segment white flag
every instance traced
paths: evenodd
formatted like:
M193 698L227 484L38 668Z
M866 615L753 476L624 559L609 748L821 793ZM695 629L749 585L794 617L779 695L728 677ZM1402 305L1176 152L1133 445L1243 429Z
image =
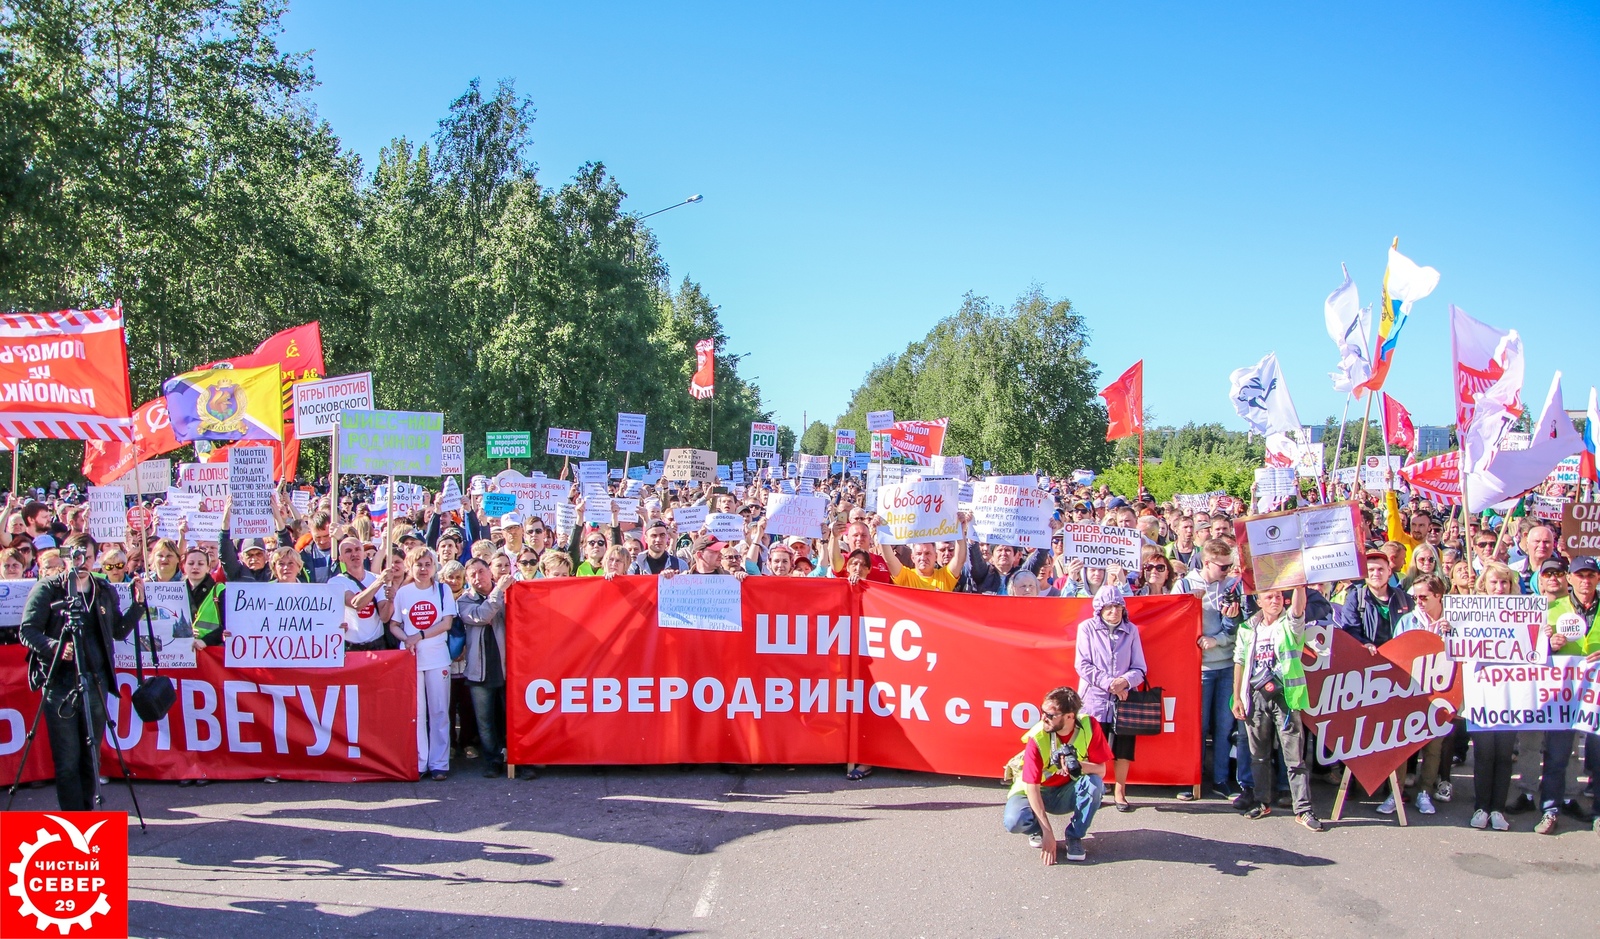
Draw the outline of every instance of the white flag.
M1431 294L1440 280L1440 273L1432 267L1419 266L1391 246L1388 253L1388 267L1385 281L1388 296L1393 301L1401 301L1400 314L1408 314L1413 303Z
M1544 407L1532 431L1530 446L1524 450L1499 450L1485 454L1472 449L1468 456L1469 472L1466 481L1468 512L1476 512L1508 498L1517 497L1542 482L1559 461L1584 450L1583 441L1565 411L1561 387L1561 372L1554 375ZM1465 449L1487 445L1479 431L1481 425L1505 425L1507 413L1503 402L1486 394L1478 397L1478 412L1463 444Z
M1298 432L1301 424L1280 372L1275 352L1267 355L1256 366L1237 369L1230 376L1230 396L1236 410L1255 432L1265 434L1278 433L1293 434Z
M1358 387L1372 376L1368 350L1369 340L1370 306L1367 310L1360 307L1358 290L1343 265L1344 282L1328 296L1325 302L1325 325L1328 333L1338 349L1340 358L1338 370L1330 374L1336 391L1361 395L1366 391Z
M1457 428L1463 432L1472 424L1475 408L1475 399L1510 372L1516 373L1510 380L1510 396L1499 395L1509 411L1520 413L1524 366L1520 338L1516 330L1500 330L1476 320L1456 306L1450 305L1451 337Z

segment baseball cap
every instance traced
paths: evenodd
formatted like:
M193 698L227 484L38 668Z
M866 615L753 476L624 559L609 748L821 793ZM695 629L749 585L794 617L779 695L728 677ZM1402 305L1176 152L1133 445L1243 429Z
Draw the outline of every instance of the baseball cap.
M1381 561L1387 564L1393 564L1388 555L1376 548L1369 548L1365 553L1365 560L1372 561L1374 560Z
M1600 560L1593 556L1580 556L1573 559L1569 568L1569 572L1573 573L1586 571L1591 572L1600 573Z
M1558 557L1551 557L1543 562L1538 570L1541 575L1552 572L1559 573L1564 573L1568 572L1568 564L1562 559Z
M500 523L502 528L519 527L523 527L523 520L516 512L511 512L501 516Z
M465 538L463 530L458 527L452 526L444 530L440 535L440 539L448 538L464 542Z
M804 546L808 543L806 539L798 536L794 536L787 539L787 544L791 546Z
M252 550L259 550L265 552L266 548L264 539L258 538L249 538L242 541L240 547L240 553L241 555Z

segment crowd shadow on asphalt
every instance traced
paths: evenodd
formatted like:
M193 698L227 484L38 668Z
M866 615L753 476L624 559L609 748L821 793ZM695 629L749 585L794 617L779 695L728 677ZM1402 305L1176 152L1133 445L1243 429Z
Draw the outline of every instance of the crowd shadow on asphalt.
M269 934L279 936L332 936L371 937L469 935L476 937L533 936L543 939L667 939L686 934L679 930L559 921L546 919L375 908L349 916L330 914L311 902L239 901L227 909L197 909L136 900L129 903L129 935L186 939L211 939Z
M1168 830L1167 829L1092 830L1092 859L1095 863L1124 862L1143 860L1204 865L1222 874L1242 877L1268 866L1306 868L1331 866L1336 863L1332 859L1269 846L1201 837Z

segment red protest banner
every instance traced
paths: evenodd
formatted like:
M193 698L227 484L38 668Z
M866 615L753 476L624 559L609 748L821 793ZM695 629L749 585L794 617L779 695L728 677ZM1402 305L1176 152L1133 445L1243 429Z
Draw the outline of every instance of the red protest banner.
M942 447L948 423L947 417L929 421L900 421L893 424L886 431L889 447L895 455L906 457L921 465L930 465L934 456L942 455Z
M82 311L66 310L50 313L17 313L0 315L0 437L134 441L133 416L122 310L119 302L114 307Z
M655 577L544 579L514 584L508 596L508 757L512 763L566 764L681 763L862 763L931 772L997 777L1038 715L1038 701L1056 685L1075 685L1074 644L1077 623L1093 614L1089 600L1003 598L913 590L882 585L767 577L746 579L741 588L740 632L658 627ZM1152 685L1164 688L1168 723L1164 734L1144 738L1129 777L1132 782L1191 785L1200 778L1199 604L1193 597L1128 598L1130 619L1139 628Z
M172 451L182 445L174 436L167 411L165 397L158 397L140 406L134 415L133 443L96 440L86 440L82 472L93 485L105 485L120 478L135 468L137 464L160 454Z
M350 652L340 669L224 668L220 648L201 652L195 669L162 669L177 687L177 701L167 716L154 724L138 720L129 703L136 676L123 672L116 673L120 698L109 711L118 724L123 752L135 779L257 779L269 776L297 780L343 782L416 779L416 670L414 656L401 652ZM10 779L40 696L27 688L23 649L19 646L0 647L0 778ZM47 741L42 724L30 752L25 780L53 778ZM119 769L109 730L100 758L103 771L114 775Z

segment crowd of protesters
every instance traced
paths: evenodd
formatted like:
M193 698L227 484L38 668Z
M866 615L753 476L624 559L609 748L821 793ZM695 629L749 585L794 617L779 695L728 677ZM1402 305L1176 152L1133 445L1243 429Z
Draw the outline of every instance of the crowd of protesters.
M446 779L453 759L481 761L486 777L505 773L506 591L518 580L575 576L678 575L837 577L923 589L1031 598L1090 597L1093 612L1076 630L1078 687L1069 699L1095 731L1093 755L1114 777L1109 794L1119 812L1134 810L1125 783L1137 739L1109 731L1112 704L1148 678L1137 622L1129 619L1125 597L1185 593L1201 598L1202 746L1205 784L1198 795L1224 800L1252 820L1286 807L1308 830L1321 831L1310 783L1334 781L1342 768L1325 760L1300 722L1307 690L1300 658L1310 622L1328 622L1374 649L1407 630L1444 630L1442 600L1449 594L1541 594L1550 604L1550 617L1576 613L1589 625L1583 638L1564 643L1551 627L1551 651L1600 659L1599 574L1593 557L1562 557L1554 524L1516 513L1473 515L1397 492L1357 493L1367 540L1365 579L1252 594L1243 590L1233 521L1248 511L1244 501L1225 496L1160 503L1143 493L1131 499L1063 480L1042 479L1055 501L1053 547L1029 550L966 540L896 547L879 543L861 479L836 475L815 485L831 508L822 538L768 536L765 480L744 487L619 483L640 499L637 523L596 523L555 530L541 514L486 516L481 493L470 492L458 511L439 511L444 494L431 494L422 509L374 522L369 486L357 481L337 497L313 490L307 511L296 512L286 486L273 497L279 532L275 538L203 542L132 534L121 544L96 545L87 530L87 504L73 486L9 497L0 515L3 579L45 578L64 570L63 553L83 547L97 575L112 583L139 578L186 582L197 645L219 645L228 630L220 592L227 582L333 582L344 589L346 643L350 650L406 649L415 654L418 671L418 769L423 778ZM1529 813L1537 833L1556 832L1563 815L1600 833L1593 809L1600 740L1575 731L1469 733L1459 720L1453 734L1429 743L1403 772L1405 791L1386 793L1376 812L1391 814L1405 798L1424 816L1457 796L1453 768L1469 762L1473 829L1509 830L1511 814ZM1077 521L1137 529L1143 542L1139 568L1090 567L1064 553L1061 525ZM745 518L743 539L723 541L675 526L673 509L700 505ZM1581 792L1569 780L1576 750L1590 782ZM851 764L847 776L862 780L872 767ZM0 642L16 641L16 629L0 629ZM573 485L577 519L586 508Z

